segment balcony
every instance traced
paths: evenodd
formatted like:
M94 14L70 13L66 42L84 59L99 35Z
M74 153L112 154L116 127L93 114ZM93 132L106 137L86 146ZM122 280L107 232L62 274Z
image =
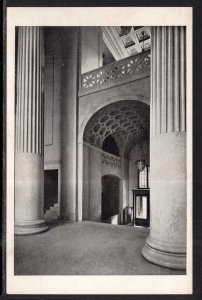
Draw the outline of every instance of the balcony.
M96 92L109 88L122 84L150 76L150 64L151 59L150 50L137 54L110 64L100 68L90 71L81 75L81 79L80 86L79 96L82 96Z
M109 166L113 168L121 168L121 158L109 153L103 151L102 156L102 164Z

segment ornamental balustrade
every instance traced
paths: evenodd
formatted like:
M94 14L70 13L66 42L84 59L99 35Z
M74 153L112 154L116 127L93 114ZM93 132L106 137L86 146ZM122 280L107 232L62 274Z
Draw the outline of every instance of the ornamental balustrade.
M121 168L121 159L118 157L110 155L111 154L102 153L102 163L111 167Z
M97 87L101 87L112 83L116 83L125 79L128 78L140 75L146 72L147 74L150 69L150 62L151 58L150 54L150 50L137 54L110 64L105 66L83 74L81 76L81 91L93 89Z

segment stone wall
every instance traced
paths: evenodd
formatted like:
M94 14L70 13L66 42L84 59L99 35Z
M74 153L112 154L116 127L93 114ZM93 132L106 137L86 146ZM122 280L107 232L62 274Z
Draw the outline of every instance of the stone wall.
M44 48L45 46L45 65L44 88L44 152L44 163L46 164L55 162L59 162L61 158L61 117L60 113L61 107L61 99L62 77L62 73L61 36L61 32L57 29L50 28L46 28L44 37L45 39Z

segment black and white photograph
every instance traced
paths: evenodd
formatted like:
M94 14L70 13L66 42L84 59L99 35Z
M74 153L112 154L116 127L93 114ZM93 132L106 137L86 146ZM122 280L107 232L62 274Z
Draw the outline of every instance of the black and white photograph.
M110 283L94 291L90 280L109 281L114 278L118 293L140 293L147 278L153 294L158 293L151 281L162 282L162 289L158 286L160 293L191 293L191 213L192 209L191 188L191 112L192 106L190 77L191 57L187 46L190 41L191 12L190 8L173 8L173 19L177 9L181 12L181 20L169 23L164 9L165 20L157 10L153 21L145 17L145 11L137 11L136 18L125 18L131 15L128 7L118 19L106 23L111 12L97 9L97 25L93 9L91 21L91 8L85 8L73 23L73 11L66 25L62 9L55 12L55 20L51 10L46 21L42 10L38 16L39 22L29 20L30 10L25 11L26 19L21 22L18 11L13 19L11 39L8 38L8 47L12 52L8 74L12 75L12 83L7 89L11 90L9 117L12 142L8 140L10 152L8 158L11 169L8 180L13 201L9 201L9 221L7 242L13 256L8 258L9 276L7 282L10 291L18 291L13 282L28 282L21 290L36 293L35 279L45 285L45 278L63 278L67 287L61 287L61 293L76 293L74 281L78 278L81 285L86 285L82 292L98 294L110 290ZM133 288L129 278L140 280L140 285ZM68 290L68 280L73 287Z

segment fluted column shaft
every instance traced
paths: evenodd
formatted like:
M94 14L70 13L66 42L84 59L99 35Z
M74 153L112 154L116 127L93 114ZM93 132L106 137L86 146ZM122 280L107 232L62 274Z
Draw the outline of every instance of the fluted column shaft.
M145 258L154 263L163 266L178 269L185 269L186 265L186 85L185 68L186 64L185 41L185 27L152 27L152 46L151 53L152 57L151 72L151 84L150 137L150 187L151 223L150 235L142 251Z
M186 130L186 121L185 108L186 104L185 99L186 90L185 77L185 27L179 27L152 27L152 48L151 53L152 57L151 80L151 136L156 136L168 132L177 132Z
M43 153L44 149L43 118L44 114L43 109L43 70L44 60L43 37L42 27L18 27L17 57L17 66L16 95L17 99L16 116L16 134L15 145L16 149L15 164L15 234L31 234L40 232L48 229L43 219L44 185L43 174L44 164Z

